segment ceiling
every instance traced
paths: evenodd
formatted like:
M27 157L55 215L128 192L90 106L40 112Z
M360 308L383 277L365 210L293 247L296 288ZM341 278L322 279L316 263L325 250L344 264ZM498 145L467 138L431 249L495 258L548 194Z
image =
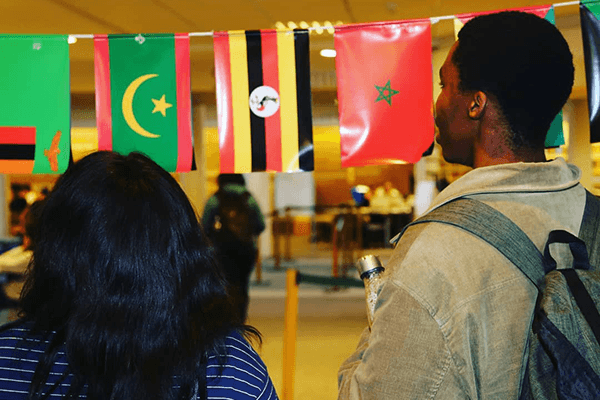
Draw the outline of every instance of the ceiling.
M0 0L1 30L5 33L87 34L114 33L201 32L224 30L266 29L274 28L277 21L287 22L316 21L321 23L325 21L351 23L436 17L462 13L505 9L548 4L548 1L526 0L499 0L484 2L465 0L314 0L130 0ZM194 92L212 93L214 89L214 76L212 42L211 36L202 37L192 36L191 40L192 86ZM72 93L92 93L94 89L93 40L82 38L70 46ZM314 31L311 35L311 68L313 75L313 89L331 90L335 88L334 59L328 59L318 56L321 49L333 46L333 35L326 33L319 35ZM561 28L579 24L578 5L567 5L555 8L557 26ZM452 20L444 20L432 26L434 48L437 42L452 40L453 32Z

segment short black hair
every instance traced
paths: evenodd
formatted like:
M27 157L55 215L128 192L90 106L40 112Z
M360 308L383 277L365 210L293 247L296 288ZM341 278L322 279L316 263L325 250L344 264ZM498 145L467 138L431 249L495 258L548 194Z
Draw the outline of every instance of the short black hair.
M533 14L515 11L507 11L475 17L466 23L458 35L458 43L451 60L458 69L460 78L459 89L463 91L479 90L495 96L508 123L513 134L512 141L516 149L524 147L534 149L543 148L547 132L553 120L568 99L572 89L574 78L574 69L572 57L568 44L557 28L550 22Z

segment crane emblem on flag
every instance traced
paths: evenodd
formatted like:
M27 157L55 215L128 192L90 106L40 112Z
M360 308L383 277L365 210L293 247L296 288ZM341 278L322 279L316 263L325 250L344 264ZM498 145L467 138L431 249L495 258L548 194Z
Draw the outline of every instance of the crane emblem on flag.
M259 117L266 118L275 114L279 109L279 95L277 91L271 87L267 86L259 86L252 91L249 100L249 105L252 112Z
M58 130L52 140L50 148L44 150L44 154L47 158L49 162L51 170L54 172L58 172L58 155L60 152L59 145L61 136L61 132L62 131Z

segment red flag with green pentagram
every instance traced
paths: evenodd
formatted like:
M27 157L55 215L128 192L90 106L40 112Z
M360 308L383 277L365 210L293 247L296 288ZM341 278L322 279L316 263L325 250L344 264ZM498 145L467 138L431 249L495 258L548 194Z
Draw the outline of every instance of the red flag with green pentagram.
M112 150L124 154L136 151L147 155L169 172L183 172L192 170L193 162L189 44L189 34L141 34L137 35L94 35L95 59L96 110L98 133L98 150Z
M0 35L0 51L2 58L0 65L0 149L0 173L41 174L63 173L69 164L70 152L70 82L69 49L66 35L5 35Z
M407 162L412 163L417 162L433 143L434 135L432 68L431 51L431 21L427 19L335 26L336 69L338 92L342 163L343 167Z

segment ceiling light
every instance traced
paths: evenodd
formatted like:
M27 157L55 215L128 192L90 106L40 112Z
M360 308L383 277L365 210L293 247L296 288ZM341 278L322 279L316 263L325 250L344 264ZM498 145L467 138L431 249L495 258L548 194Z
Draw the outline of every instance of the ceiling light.
M73 44L77 42L77 38L76 37L72 35L68 35L68 44Z
M332 58L336 56L336 50L332 49L324 49L320 51L320 55L323 57L330 58Z
M299 28L304 29L308 29L310 33L323 34L325 31L333 35L335 31L335 26L340 25L344 25L343 21L338 20L334 22L328 21L321 22L315 21L310 22L302 21L299 22L289 21L286 24L278 20L274 25L276 29L281 30L293 30Z
M323 25L327 30L329 34L334 34L335 31L333 27L331 22L329 21L325 21Z
M318 34L322 34L323 33L323 29L320 24L319 22L315 21L312 22L312 27L314 28L316 33Z

